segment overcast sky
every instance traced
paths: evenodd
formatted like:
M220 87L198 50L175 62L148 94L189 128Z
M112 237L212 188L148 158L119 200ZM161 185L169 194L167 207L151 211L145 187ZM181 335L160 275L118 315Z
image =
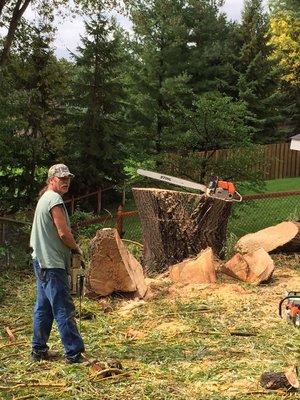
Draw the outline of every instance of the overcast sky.
M80 34L83 34L84 30L84 26L83 21L81 18L72 19L66 20L61 23L59 23L55 41L56 55L60 57L70 58L70 54L69 51L74 52L76 51L76 47L80 44ZM241 16L241 12L243 5L243 0L225 0L225 4L223 7L224 12L226 13L229 19L238 21ZM130 30L131 25L129 20L119 15L118 14L117 19L121 25L125 29ZM36 15L32 11L28 10L25 15L26 17L35 19ZM268 0L263 0L264 5L266 6Z

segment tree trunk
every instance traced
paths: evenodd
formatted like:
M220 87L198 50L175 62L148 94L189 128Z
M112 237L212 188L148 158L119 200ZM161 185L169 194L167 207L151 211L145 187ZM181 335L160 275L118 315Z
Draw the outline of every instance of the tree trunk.
M8 32L4 41L2 53L1 51L0 56L0 67L4 66L7 60L12 43L14 38L15 32L17 28L21 18L28 6L31 1L32 0L25 0L23 4L22 5L22 0L18 0L14 7L12 16L9 25Z
M292 221L286 221L279 224L261 230L254 233L248 234L239 239L236 245L236 250L242 253L250 253L262 248L268 252L298 252L300 249L300 234L299 230L300 226L300 222Z
M222 249L225 241L227 224L231 209L232 203L212 198L202 195L168 190L141 188L133 188L133 195L138 208L142 228L144 244L143 257L143 265L150 271L160 272L164 270L169 266L182 261L188 257L196 255L203 249L211 247L215 254L221 256Z

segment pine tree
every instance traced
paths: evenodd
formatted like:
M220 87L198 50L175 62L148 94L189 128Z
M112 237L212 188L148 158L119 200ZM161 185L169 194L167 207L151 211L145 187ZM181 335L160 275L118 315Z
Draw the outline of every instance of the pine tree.
M64 144L63 134L64 129L60 122L61 113L60 102L65 86L65 80L64 70L53 54L51 43L53 39L53 32L51 26L47 23L41 23L35 27L27 27L23 32L23 45L14 51L7 67L2 69L0 94L2 106L0 141L5 156L2 163L1 188L5 188L6 198L12 210L19 207L23 204L27 205L34 200L32 193L37 193L40 182L40 170L48 167L50 163L56 159L60 150Z
M108 182L115 182L120 178L122 161L124 151L125 131L123 124L122 101L122 91L119 68L121 61L120 54L121 38L117 31L114 23L109 21L100 10L96 15L92 16L89 21L85 23L86 34L81 38L82 44L78 49L79 54L75 57L76 63L75 67L76 75L74 79L68 130L68 134L71 145L69 161L77 175L75 185L79 191L92 190Z
M240 48L238 59L238 64L239 77L237 86L239 90L239 98L247 103L249 111L252 113L251 124L256 130L253 139L255 143L270 143L280 139L283 134L277 129L278 125L282 120L282 110L280 104L283 98L278 90L278 70L274 61L270 60L271 49L268 45L268 20L267 16L262 9L262 0L245 0L244 7L242 14L242 22L239 30Z

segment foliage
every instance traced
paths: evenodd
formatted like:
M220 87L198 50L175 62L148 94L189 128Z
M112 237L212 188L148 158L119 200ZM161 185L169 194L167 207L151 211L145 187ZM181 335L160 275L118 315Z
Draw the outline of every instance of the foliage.
M68 161L77 175L74 185L77 190L85 191L89 188L95 188L100 187L109 182L115 182L121 178L121 170L124 135L121 99L122 95L121 83L118 74L121 61L119 49L121 45L120 36L113 21L109 21L101 10L86 23L86 34L82 39L82 47L78 47L79 55L75 56L76 64L76 73L74 77L70 102L72 106L69 110L67 136L70 143L70 151L68 155Z
M2 106L0 124L3 128L0 132L1 141L0 148L3 155L1 166L1 191L6 203L2 205L4 212L15 211L31 203L33 198L32 193L36 193L38 188L41 184L41 170L55 160L59 151L65 145L64 129L59 120L60 112L60 102L62 93L65 89L65 75L61 64L54 58L51 46L52 32L48 25L41 25L35 28L29 29L24 33L26 40L19 54L14 54L7 68L0 71L2 78L0 85L0 99ZM7 97L7 89L11 94Z
M270 59L271 49L268 43L268 18L262 7L262 0L245 0L244 7L242 13L242 21L240 27L238 27L238 39L240 42L240 48L238 54L238 63L237 68L239 75L237 86L239 93L239 99L245 101L248 109L251 113L251 124L255 130L253 137L254 143L270 143L282 138L282 132L277 127L279 123L283 121L282 110L282 105L283 95L278 91L279 85L279 71L275 62ZM276 130L276 138L274 133Z
M297 17L294 13L286 11L280 11L270 17L270 27L271 35L268 43L274 47L271 57L279 63L283 70L283 73L281 77L282 80L294 86L300 86L300 17Z
M285 114L285 125L291 128L293 133L298 133L300 125L300 53L300 11L298 1L290 0L275 0L271 2L270 31L269 44L274 48L270 58L279 64L281 71L281 91L285 96L286 111Z

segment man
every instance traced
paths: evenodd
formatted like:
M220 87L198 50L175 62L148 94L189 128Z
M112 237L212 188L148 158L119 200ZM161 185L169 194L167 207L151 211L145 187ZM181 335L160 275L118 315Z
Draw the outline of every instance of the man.
M53 354L48 349L47 342L49 338L54 319L57 324L62 343L64 347L66 360L69 363L85 362L81 353L84 352L84 344L75 322L75 308L70 292L67 270L71 262L71 252L81 254L82 253L73 236L70 229L70 223L67 211L61 196L69 191L70 180L74 177L65 164L57 164L50 167L48 174L47 185L41 192L41 196L36 207L30 240L30 245L33 250L32 256L37 285L36 303L34 307L32 349L31 357L35 361L52 358Z

